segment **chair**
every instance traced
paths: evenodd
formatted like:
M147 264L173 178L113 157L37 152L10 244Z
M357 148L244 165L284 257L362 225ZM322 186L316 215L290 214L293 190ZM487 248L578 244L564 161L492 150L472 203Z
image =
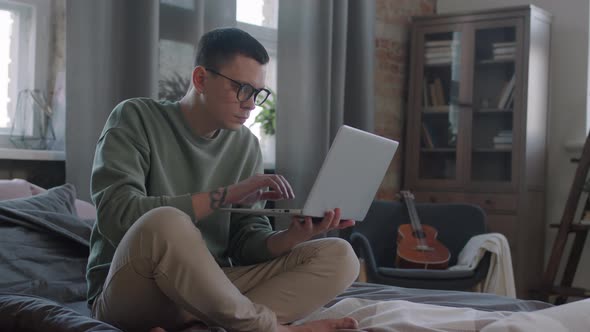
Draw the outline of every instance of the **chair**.
M352 245L359 257L365 260L367 277L369 282L412 288L454 290L471 290L486 277L489 268L491 257L490 252L486 253L474 270L440 270L406 269L395 268L397 230L399 225L409 223L410 221L406 206L400 202L382 201L374 201L370 208L364 221L357 223L351 231L343 235ZM437 239L445 245L451 253L450 266L455 265L459 253L471 237L486 232L485 215L482 209L474 205L462 204L444 204L416 203L416 207L421 223L430 225L438 230Z

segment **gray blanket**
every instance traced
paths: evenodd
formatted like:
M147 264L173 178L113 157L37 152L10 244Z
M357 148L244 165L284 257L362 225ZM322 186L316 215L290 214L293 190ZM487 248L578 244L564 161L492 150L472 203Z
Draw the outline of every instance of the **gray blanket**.
M72 186L67 185L51 189L46 193L23 199L0 201L0 276L0 291L39 295L61 302L68 302L84 300L86 296L86 287L85 272L89 245L88 241L91 230L91 223L77 218L74 204L75 192Z

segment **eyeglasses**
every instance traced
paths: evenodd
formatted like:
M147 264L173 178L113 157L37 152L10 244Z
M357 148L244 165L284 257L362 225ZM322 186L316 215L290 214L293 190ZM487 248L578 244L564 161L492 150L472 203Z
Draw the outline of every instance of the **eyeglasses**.
M251 85L247 83L241 83L214 70L209 68L205 68L206 70L224 78L229 80L239 86L237 93L237 97L238 101L243 102L247 101L254 96L254 102L256 106L260 106L266 101L270 94L269 90L264 88L260 89L256 89Z

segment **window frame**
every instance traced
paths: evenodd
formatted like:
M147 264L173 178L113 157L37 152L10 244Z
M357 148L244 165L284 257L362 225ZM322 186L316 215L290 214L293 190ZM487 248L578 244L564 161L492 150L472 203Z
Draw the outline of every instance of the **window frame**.
M236 20L237 28L241 29L247 32L263 44L269 54L276 55L277 51L277 44L278 34L277 29L255 25L239 21Z
M252 35L255 38L264 46L271 59L277 60L278 29L255 25L239 21L236 20L236 27L245 31ZM276 160L276 151L274 151L274 155L270 156L265 156L263 150L263 158L265 161L264 169L275 169ZM276 87L271 87L274 93L276 93ZM256 114L249 115L253 118ZM276 83L276 76L273 81Z
M50 51L53 44L51 36L53 31L51 25L52 20L51 15L51 1L25 0L0 0L0 9L9 10L19 13L18 26L18 55L16 60L18 69L17 82L11 87L16 91L12 91L11 98L15 98L12 107L16 107L18 93L24 89L40 89L48 93L50 64L51 62ZM16 148L10 140L11 125L8 127L0 127L0 147L5 148ZM34 121L26 126L31 128L35 128Z

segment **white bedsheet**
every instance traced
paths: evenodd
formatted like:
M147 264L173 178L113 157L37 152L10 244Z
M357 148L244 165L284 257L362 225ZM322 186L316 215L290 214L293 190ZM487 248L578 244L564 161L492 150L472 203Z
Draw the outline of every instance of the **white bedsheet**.
M359 331L398 331L409 332L436 331L469 332L473 331L492 332L520 331L585 332L590 331L590 299L567 304L533 312L509 312L505 311L489 312L465 308L458 308L416 303L401 300L387 301L377 301L353 298L347 298L326 309L321 309L306 318L295 323L299 324L308 321L349 316L355 318L359 323Z

